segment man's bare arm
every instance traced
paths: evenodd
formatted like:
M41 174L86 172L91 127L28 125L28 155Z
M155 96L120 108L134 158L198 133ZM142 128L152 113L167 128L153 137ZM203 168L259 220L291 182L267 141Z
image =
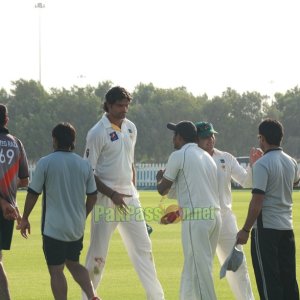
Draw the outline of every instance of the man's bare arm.
M19 188L23 187L27 187L29 183L29 178L27 177L28 178L23 178L18 180L18 184L17 187Z
M28 237L28 235L26 235L31 233L30 224L29 219L28 221L29 216L37 201L39 196L39 194L28 192L26 198L24 208L23 216L20 222L16 228L20 230L22 236L25 238L29 238Z
M86 202L86 217L88 217L88 216L92 210L97 200L97 194L92 194L94 195L87 195Z
M157 189L160 195L166 195L170 189L173 183L173 182L163 177L164 171L165 170L159 170L156 176L157 182Z
M22 219L28 219L30 214L36 203L38 199L39 195L40 194L36 194L29 192L28 191L25 202L23 215Z
M265 195L263 194L253 194L252 197L251 201L249 205L248 214L245 223L243 227L237 234L237 243L240 244L246 244L248 240L250 231L254 223L258 217L261 211Z

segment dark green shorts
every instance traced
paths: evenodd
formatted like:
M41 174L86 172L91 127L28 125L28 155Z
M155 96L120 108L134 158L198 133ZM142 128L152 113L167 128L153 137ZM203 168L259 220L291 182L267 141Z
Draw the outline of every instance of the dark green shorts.
M10 250L11 243L13 234L14 225L14 221L4 219L2 211L0 209L0 250Z
M79 262L79 259L81 251L83 247L83 237L80 239L76 241L68 242L57 240L47 236L43 235L43 249L47 265L59 265L64 264L66 260L74 261L75 262Z

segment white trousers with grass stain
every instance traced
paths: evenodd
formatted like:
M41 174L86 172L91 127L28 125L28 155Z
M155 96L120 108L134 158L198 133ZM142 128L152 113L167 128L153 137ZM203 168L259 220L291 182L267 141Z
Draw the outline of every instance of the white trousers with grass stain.
M126 217L118 215L110 198L98 193L98 199L93 211L91 222L91 229L90 244L86 259L86 266L95 289L97 288L102 278L109 247L109 243L112 235L116 228L118 229L133 265L146 292L146 299L151 300L164 300L164 293L161 285L158 279L152 254L152 245L147 230L140 203L138 197L131 197L123 199L129 207L130 212ZM134 297L134 289L132 289L132 297ZM87 299L83 292L83 300ZM130 295L128 295L127 299L130 299ZM134 190L131 194L134 195Z

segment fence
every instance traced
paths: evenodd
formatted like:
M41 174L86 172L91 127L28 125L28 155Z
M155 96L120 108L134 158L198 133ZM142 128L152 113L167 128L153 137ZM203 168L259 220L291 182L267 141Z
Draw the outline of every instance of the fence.
M158 170L163 169L165 168L165 164L158 163L148 164L143 164L139 163L137 164L136 165L136 185L138 189L145 189L149 190L156 189L156 175ZM34 163L29 165L29 173L31 179L32 177L35 169L35 165ZM248 163L238 158L239 163L245 168L247 167ZM240 187L237 183L233 183L233 188L240 188ZM298 163L298 166L300 170L300 163Z
M138 189L156 189L156 183L157 185L156 176L158 170L163 169L165 168L165 164L136 164L136 184Z
M163 169L165 168L165 164L158 164L160 163L152 164L143 164L140 163L136 164L136 185L138 189L156 189L156 183L157 183L156 179L156 175L158 171L158 170ZM33 175L35 168L35 163L33 163L29 165L29 175L31 179Z
M29 180L30 178L30 181L33 176L35 170L36 164L34 163L29 163Z

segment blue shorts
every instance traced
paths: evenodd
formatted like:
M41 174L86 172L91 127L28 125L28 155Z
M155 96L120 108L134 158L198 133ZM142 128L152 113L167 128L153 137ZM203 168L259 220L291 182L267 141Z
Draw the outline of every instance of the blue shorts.
M57 240L47 236L43 235L43 249L47 265L60 265L64 264L66 260L74 261L75 262L79 262L79 259L81 251L83 247L83 237L80 239L76 241L68 242Z

